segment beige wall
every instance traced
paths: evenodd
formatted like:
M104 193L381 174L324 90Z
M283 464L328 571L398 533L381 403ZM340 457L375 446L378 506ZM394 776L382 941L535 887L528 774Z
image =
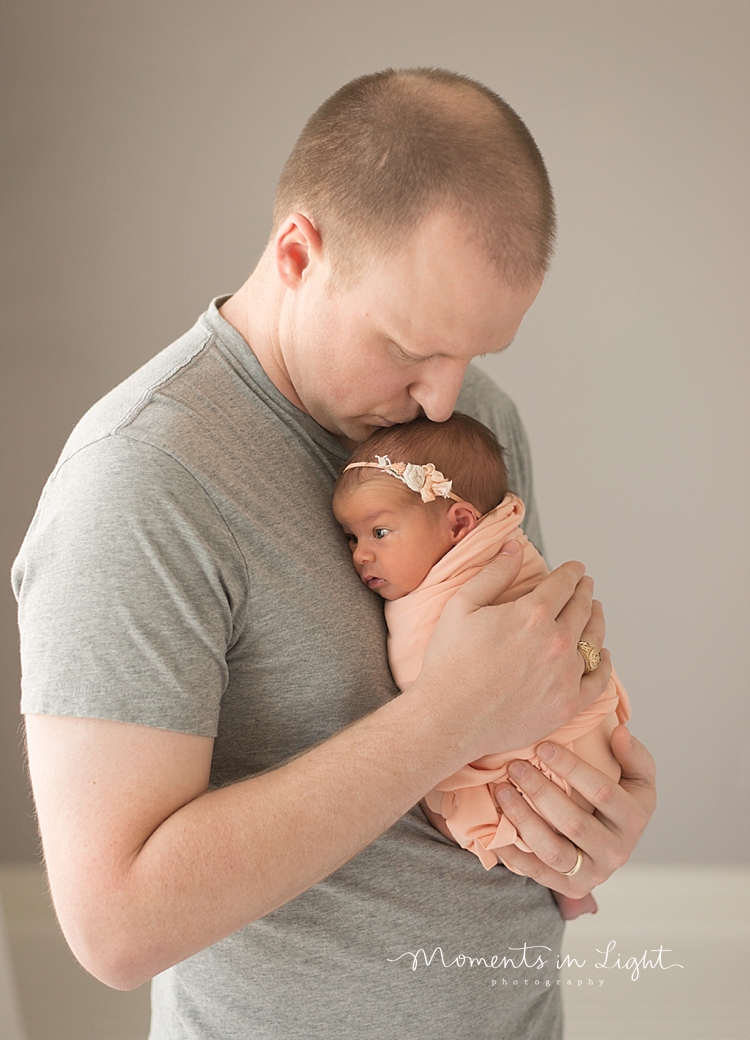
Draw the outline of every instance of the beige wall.
M85 407L190 324L212 296L238 287L265 242L272 185L290 145L310 110L347 78L388 65L437 64L477 76L508 99L529 123L549 164L558 195L561 231L554 271L511 351L488 367L516 398L531 434L548 549L554 563L575 555L587 561L607 609L610 644L635 706L634 730L649 744L661 766L661 807L636 856L657 861L747 861L750 754L747 668L748 508L748 88L750 4L728 0L393 0L271 4L236 0L200 2L6 0L0 73L4 90L2 220L4 499L3 568L6 572L63 440ZM12 597L3 589L0 860L31 859L37 846L18 751L16 646Z

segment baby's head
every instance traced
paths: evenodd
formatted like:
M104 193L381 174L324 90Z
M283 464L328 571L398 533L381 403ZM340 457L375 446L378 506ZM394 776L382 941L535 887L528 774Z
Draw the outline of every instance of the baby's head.
M508 490L503 451L494 434L481 423L458 412L441 424L424 418L376 432L357 449L335 485L332 510L349 538L354 566L362 581L386 600L395 600L414 590L423 581L430 569L477 525L478 519L500 503ZM430 465L444 477L436 482L429 472ZM400 463L415 467L403 473ZM424 489L419 490L423 477L427 477Z

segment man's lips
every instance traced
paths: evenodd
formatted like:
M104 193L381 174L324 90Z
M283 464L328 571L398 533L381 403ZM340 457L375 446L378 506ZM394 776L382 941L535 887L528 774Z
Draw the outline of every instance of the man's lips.
M396 425L406 424L413 421L424 413L420 408L416 413L395 418L390 418L383 415L375 415L376 424L382 428L390 428Z

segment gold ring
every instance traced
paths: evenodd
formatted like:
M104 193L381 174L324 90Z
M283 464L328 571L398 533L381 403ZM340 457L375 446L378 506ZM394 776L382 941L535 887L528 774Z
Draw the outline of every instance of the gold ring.
M602 658L601 651L591 643L582 640L577 643L577 648L583 657L585 665L584 670L585 675L597 668L601 662Z
M576 874L580 869L584 858L582 850L576 846L577 856L576 862L572 869L568 871L560 871L561 875L564 876L570 877Z

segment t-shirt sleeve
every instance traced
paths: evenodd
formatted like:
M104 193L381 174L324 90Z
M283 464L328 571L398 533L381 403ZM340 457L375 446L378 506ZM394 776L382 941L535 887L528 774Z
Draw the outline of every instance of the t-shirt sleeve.
M471 415L493 430L504 449L509 479L510 490L524 502L526 512L522 526L525 534L540 553L544 556L543 542L533 489L531 455L528 439L515 404L493 381L488 375L472 365L468 370L455 409Z
M82 448L58 468L50 479L14 567L14 586L19 603L21 639L23 712L105 718L210 736L216 735L220 701L227 682L227 655L237 636L246 602L246 567L223 515L198 481L177 460L150 444L117 434Z

